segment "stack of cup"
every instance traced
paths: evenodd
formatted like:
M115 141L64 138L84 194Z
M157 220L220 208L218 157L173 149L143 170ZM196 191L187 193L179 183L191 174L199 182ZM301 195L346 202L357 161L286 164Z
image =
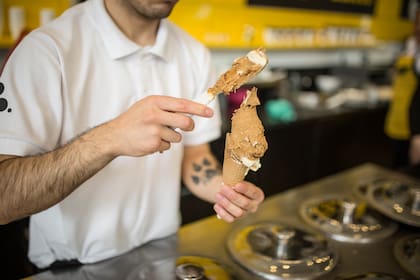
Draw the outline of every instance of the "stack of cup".
M10 6L8 10L8 18L9 28L10 34L13 40L14 40L18 39L26 27L26 13L24 8L20 6Z
M41 26L46 24L53 20L56 16L55 10L51 8L42 8L40 11L39 15L40 19L40 24Z

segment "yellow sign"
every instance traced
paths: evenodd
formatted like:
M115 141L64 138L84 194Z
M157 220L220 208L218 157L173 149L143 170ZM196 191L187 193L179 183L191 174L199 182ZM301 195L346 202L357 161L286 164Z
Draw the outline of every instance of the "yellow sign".
M234 0L230 1L214 0L183 0L178 3L170 18L193 36L210 48L252 48L263 46L269 49L295 48L332 47L373 46L379 41L400 41L406 38L412 31L412 22L406 19L402 19L399 12L402 6L402 0L376 0L373 15L367 14L356 14L340 12L307 10L255 5L249 5L247 0ZM331 0L333 1L348 4L352 3L363 4L372 4L371 0Z

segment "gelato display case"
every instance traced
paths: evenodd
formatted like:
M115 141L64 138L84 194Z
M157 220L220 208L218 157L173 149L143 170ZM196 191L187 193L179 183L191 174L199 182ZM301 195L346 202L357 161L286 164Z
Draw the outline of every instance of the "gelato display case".
M177 234L151 242L116 258L101 262L62 270L48 271L31 276L26 280L69 279L75 280L114 279L157 279L161 280L196 279L208 280L213 279L263 280L268 279L320 279L324 280L365 279L408 280L419 279L419 254L420 250L419 227L405 223L384 214L380 214L365 200L353 196L357 188L378 179L403 182L407 184L417 184L415 179L372 164L364 164L347 170L278 194L268 198L256 213L230 224L212 216L183 226ZM347 230L332 232L317 226L319 221L346 226L351 225L372 226L372 232L367 231L364 242L351 236ZM317 213L314 219L303 218L303 211L309 210Z

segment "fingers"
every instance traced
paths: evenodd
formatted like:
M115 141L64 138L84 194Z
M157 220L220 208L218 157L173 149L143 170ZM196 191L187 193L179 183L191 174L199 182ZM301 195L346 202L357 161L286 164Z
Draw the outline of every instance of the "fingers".
M182 136L180 133L169 127L163 126L160 133L160 137L162 141L170 143L178 143L182 140Z
M243 184L239 184L233 187L233 189L237 192L242 194L250 199L258 202L259 203L263 201L264 199L264 194L262 190L260 188L256 187L251 187L248 185Z
M214 209L220 218L228 222L232 222L237 219L244 217L248 214L256 211L261 203L264 199L264 195L261 189L249 183L239 184L232 188L227 186L222 186L220 192L216 194L216 202L214 206Z
M146 102L149 102L155 104L157 111L156 110L151 114L149 114L149 122L158 123L169 127L178 128L184 131L189 131L193 130L194 126L194 122L191 116L209 117L213 116L213 110L205 105L197 103L187 99L171 97L167 96L148 96Z
M158 149L159 152L161 153L167 150L170 150L168 149L172 146L171 145L169 142L165 141L161 141L160 145Z
M157 100L157 101L160 108L166 111L185 114L195 115L203 117L209 117L213 116L213 110L205 105L197 103L193 101L186 99L171 97L166 96Z
M151 95L139 100L134 104L125 112L106 124L102 130L107 138L113 138L112 154L120 155L141 156L151 154L159 151L162 152L169 149L172 143L178 143L182 141L182 136L179 130L186 131L190 131L194 129L194 121L190 116L197 115L205 117L211 117L213 113L212 109L205 106L186 99L164 96Z
M231 222L235 221L235 217L229 213L225 210L224 209L224 208L217 204L215 204L213 208L217 214L218 218L222 219L227 222L231 223Z
M167 127L162 127L161 133L160 134L160 138L161 140L159 145L158 150L161 153L167 150L171 147L171 143L179 143L182 139L182 135L174 130L174 129Z
M233 202L228 199L230 198L228 198L221 193L217 193L216 196L216 205L218 205L220 206L231 215L236 218L239 218L245 215L246 213L246 209L241 207L237 205Z
M192 131L194 128L194 123L193 119L189 116L177 113L163 111L159 116L159 118L158 122L166 126L174 128L178 128L184 131Z

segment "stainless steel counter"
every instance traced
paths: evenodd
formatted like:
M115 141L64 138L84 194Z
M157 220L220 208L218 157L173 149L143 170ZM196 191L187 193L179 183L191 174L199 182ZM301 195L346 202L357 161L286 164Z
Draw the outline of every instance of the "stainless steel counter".
M95 264L85 265L62 271L47 271L28 278L33 280L56 279L99 279L103 280L112 279L136 279L136 271L144 263L180 255L196 255L214 258L234 271L238 279L260 279L244 269L233 261L226 249L226 238L233 229L261 221L276 221L285 223L311 232L315 232L311 227L305 224L298 214L300 203L312 197L322 194L351 194L355 186L373 179L381 178L396 179L416 182L411 178L391 171L372 164L365 164L358 167L270 197L264 202L258 212L232 224L228 224L214 217L210 217L187 225L181 228L176 235L148 244L116 258ZM348 276L349 274L375 272L388 273L398 276L402 279L414 279L407 272L400 267L393 254L393 246L398 239L408 234L420 232L419 228L399 224L399 230L389 238L378 242L365 244L345 243L331 240L332 244L337 247L339 256L338 265L331 271L319 279L334 279L338 276Z

